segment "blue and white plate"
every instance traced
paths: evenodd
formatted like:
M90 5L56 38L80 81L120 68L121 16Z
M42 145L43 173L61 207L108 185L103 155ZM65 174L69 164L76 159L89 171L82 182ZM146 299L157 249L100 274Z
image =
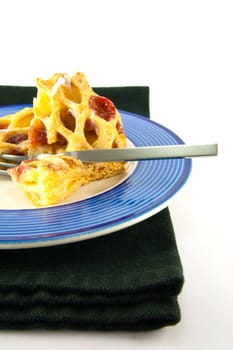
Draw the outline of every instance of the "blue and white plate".
M167 206L188 179L192 164L190 159L163 159L165 160L142 161L129 165L126 175L112 178L109 183L101 180L91 184L89 188L84 186L81 192L77 191L77 197L73 197L67 202L57 206L41 208L33 208L21 192L17 192L10 178L0 176L1 199L0 204L0 249L29 248L47 246L69 243L92 238L117 231L140 222L157 213ZM144 146L178 144L184 143L174 132L159 124L141 116L120 110L123 121L125 132L130 143L136 146ZM0 116L13 113L25 106L23 105L0 107Z

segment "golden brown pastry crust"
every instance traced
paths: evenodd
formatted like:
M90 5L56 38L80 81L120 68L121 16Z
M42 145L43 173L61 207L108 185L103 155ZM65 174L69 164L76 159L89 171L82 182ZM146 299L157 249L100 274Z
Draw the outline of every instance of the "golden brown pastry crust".
M108 99L95 93L82 72L78 72L70 78L67 74L60 73L54 74L47 80L37 78L37 95L33 100L33 107L23 109L17 113L0 118L0 153L21 154L26 154L32 157L42 153L49 153L54 155L42 160L26 161L14 169L9 170L9 173L16 184L24 191L27 196L35 205L40 206L55 204L63 200L85 183L114 175L124 171L126 165L122 162L83 164L78 160L71 161L70 157L55 155L67 151L90 149L124 148L126 144L126 137L124 133L122 119L115 105ZM61 189L56 192L56 188Z
M33 152L34 143L37 152L39 146L46 152L48 145L55 147L54 154L59 148L59 152L64 151L71 151L77 149L96 149L118 147L125 147L126 139L122 127L122 121L118 111L111 101L105 98L102 102L100 97L95 93L88 83L84 74L79 72L70 78L65 74L55 74L48 80L37 79L38 95L34 98L33 105L34 117L31 123L29 132L31 136L31 152ZM109 113L114 107L114 117L107 120L100 116L93 108L93 98L98 99L99 106L100 114L103 108L109 109ZM46 140L40 144L32 142L33 127L44 129L46 136Z
M23 191L30 200L37 206L46 206L56 204L64 200L72 193L78 190L79 187L88 182L88 177L82 162L71 157L61 156L49 156L41 161L37 159L24 161L18 166L16 168L8 169L8 172L11 176L13 180Z
M55 156L49 156L42 160L36 159L23 161L20 165L14 168L8 169L8 172L11 176L13 180L17 185L36 206L47 206L59 203L63 201L82 186L93 181L113 176L124 171L125 167L124 162L116 162L112 163L111 167L106 168L106 163L82 163L81 161L68 156Z

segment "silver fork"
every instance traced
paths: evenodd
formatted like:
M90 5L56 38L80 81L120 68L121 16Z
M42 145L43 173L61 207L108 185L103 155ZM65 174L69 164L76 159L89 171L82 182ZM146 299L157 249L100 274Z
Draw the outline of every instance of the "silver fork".
M0 171L0 175L8 176L9 175L6 170L1 169L2 168L8 169L11 168L15 167L20 164L23 160L29 159L29 157L27 156L18 155L4 154L0 154ZM2 160L7 160L10 162L2 162Z
M88 150L65 152L58 155L66 155L71 156L85 162L103 162L124 161L147 160L161 159L182 158L188 158L206 156L216 156L218 152L218 148L217 144L210 144L192 145L181 144L177 145L153 146L145 147L123 148L108 149ZM0 159L10 161L10 163L0 161L0 167L7 169L8 168L17 166L22 161L26 159L31 159L27 156L14 155L6 154L1 154ZM52 155L48 154L40 154L33 158L42 159ZM8 175L7 170L0 170L0 175Z

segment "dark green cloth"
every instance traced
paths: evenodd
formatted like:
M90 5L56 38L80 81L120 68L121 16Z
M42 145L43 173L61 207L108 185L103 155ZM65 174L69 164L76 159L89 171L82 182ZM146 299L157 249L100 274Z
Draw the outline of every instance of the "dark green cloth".
M149 88L145 86L143 87L130 87L125 86L123 87L98 87L94 88L95 92L99 94L107 97L113 101L118 108L124 110L135 113L140 114L144 116L149 117ZM32 103L33 97L35 97L37 93L36 87L20 86L0 86L0 105L23 104Z
M173 325L180 321L180 310L178 302L178 296L182 288L184 280L182 267L176 243L173 227L168 208L142 222L130 227L108 235L93 239L60 246L17 250L0 250L0 329L33 329L37 328L48 329L116 330L147 330L160 328L164 326ZM111 98L119 108L149 116L148 87L117 87L115 88L94 88L97 92ZM2 87L0 89L0 104L25 103L30 102L35 92L34 88L16 87Z

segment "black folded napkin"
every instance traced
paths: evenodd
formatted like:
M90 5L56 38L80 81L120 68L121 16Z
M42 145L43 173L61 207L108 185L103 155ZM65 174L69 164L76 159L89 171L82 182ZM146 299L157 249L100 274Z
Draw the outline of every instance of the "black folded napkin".
M142 222L123 230L108 235L93 239L65 245L51 247L16 250L0 250L0 329L33 329L37 328L50 329L117 330L148 330L176 324L180 319L180 311L177 299L183 284L183 272L168 207L161 212ZM95 91L113 100L118 108L149 116L148 87L117 87L115 88L95 88ZM30 103L37 90L32 87L22 87L0 86L0 104Z

